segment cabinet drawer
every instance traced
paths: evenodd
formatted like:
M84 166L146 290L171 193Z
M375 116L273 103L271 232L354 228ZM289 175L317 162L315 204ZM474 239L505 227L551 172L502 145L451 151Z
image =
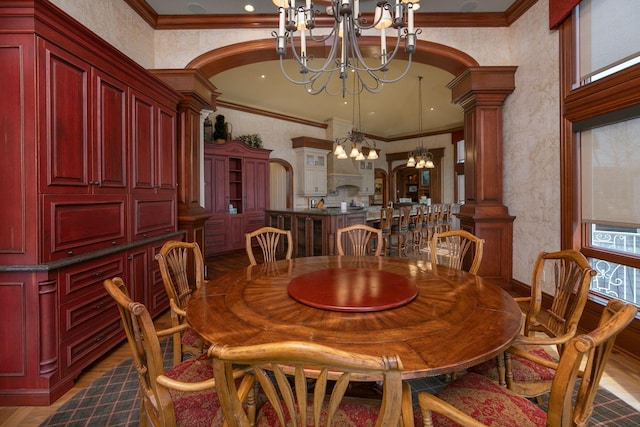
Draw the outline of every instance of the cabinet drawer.
M158 198L158 196L150 198L142 198L139 196L134 196L132 200L132 209L133 213L132 224L132 232L133 240L137 240L168 233L175 231L177 220L176 199L174 195L167 198Z
M60 350L61 360L61 368L63 376L72 375L78 372L107 352L122 340L125 336L119 316L112 320L96 322L92 323L88 333L84 334L75 335L70 339L62 341Z
M48 261L76 255L111 246L126 243L126 197L117 195L111 196L91 195L93 196L43 196L43 230L51 230L47 233L43 233L43 260Z
M82 298L76 299L60 306L60 335L63 340L84 330L88 330L95 329L95 325L101 324L113 319L119 318L115 300L103 289L98 289L93 293Z
M60 302L64 303L76 298L84 296L97 291L104 291L103 281L116 276L120 277L124 277L124 263L123 254L117 254L112 256L101 258L93 261L77 264L59 271L60 296Z

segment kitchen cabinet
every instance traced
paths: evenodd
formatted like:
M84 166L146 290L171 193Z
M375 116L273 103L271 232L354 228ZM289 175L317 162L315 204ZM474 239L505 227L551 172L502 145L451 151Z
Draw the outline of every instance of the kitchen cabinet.
M243 249L245 245L245 234L265 225L265 210L268 206L269 194L269 160L270 150L253 148L240 141L230 141L223 144L206 143L204 157L205 211L211 215L205 224L205 244L204 253L206 257L226 252Z
M368 196L374 194L374 184L375 170L374 161L370 160L364 160L358 162L359 164L358 169L362 178L362 184L359 191L359 195Z
M297 194L301 196L326 196L327 192L327 158L328 150L306 147L299 147L294 149L296 153L297 174Z
M49 405L71 388L81 371L125 339L117 309L101 283L107 278L122 276L135 297L156 315L168 308L168 300L161 294L151 252L168 239L182 239L183 234L177 232L176 189L176 110L181 95L50 3L42 0L25 0L13 7L0 7L0 71L3 154L0 158L3 181L0 197L4 202L0 223L0 263L0 336L13 344L11 353L0 355L0 400L7 405Z

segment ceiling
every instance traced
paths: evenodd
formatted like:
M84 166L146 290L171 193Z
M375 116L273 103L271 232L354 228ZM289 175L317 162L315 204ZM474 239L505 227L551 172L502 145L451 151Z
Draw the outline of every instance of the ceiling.
M286 80L281 72L274 41L273 61L262 62L241 66L212 76L211 80L221 94L218 98L220 105L237 105L324 124L333 118L352 123L370 136L389 141L420 133L418 86L418 76L423 76L422 87L423 109L422 132L429 133L463 126L462 108L451 103L451 93L445 86L454 78L452 74L431 66L414 62L406 76L398 82L386 84L381 93L374 94L363 92L360 99L360 110L354 107L358 103L349 95L307 94L303 86L296 85ZM150 6L156 14L155 19L158 23L171 19L178 20L186 28L212 28L216 26L203 24L207 18L219 20L221 14L229 15L228 19L243 23L240 27L248 27L255 16L256 26L262 16L273 17L273 29L277 27L276 10L272 0L199 0L195 1L153 0L124 0L142 15L142 6ZM530 5L536 2L529 0L422 0L416 18L416 27L427 18L440 17L436 26L447 26L447 21L452 26L492 26L487 22L506 21L504 17L521 3ZM361 0L361 11L372 11L376 0ZM295 77L299 72L292 61L285 61L287 69L291 69L291 75ZM395 68L404 68L406 61L396 59L392 63ZM243 8L246 3L251 3L256 10L252 13L246 13ZM315 0L316 9L321 9L322 0ZM388 75L395 75L393 67ZM173 24L173 29L180 26Z

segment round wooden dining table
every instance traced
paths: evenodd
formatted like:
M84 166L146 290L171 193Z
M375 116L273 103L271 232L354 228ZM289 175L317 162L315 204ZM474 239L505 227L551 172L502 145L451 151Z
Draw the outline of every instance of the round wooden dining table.
M292 340L316 342L343 350L372 355L399 355L403 365L403 379L410 379L449 373L475 365L498 355L508 347L521 329L521 310L512 297L501 288L474 275L417 259L384 257L316 256L256 265L228 273L207 283L192 295L186 310L188 323L205 339L212 344L227 346L251 345Z

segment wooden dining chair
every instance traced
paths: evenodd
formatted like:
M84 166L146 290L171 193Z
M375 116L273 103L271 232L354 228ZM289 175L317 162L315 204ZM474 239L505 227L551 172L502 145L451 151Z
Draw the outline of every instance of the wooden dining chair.
M262 256L263 262L273 262L278 260L282 255L283 249L282 245L286 244L286 252L282 259L290 260L292 256L293 247L291 231L270 227L263 227L251 232L245 234L246 243L245 245L247 254L251 265L258 265L253 250L253 240L255 239L262 250ZM281 242L280 237L285 237L286 242Z
M372 356L343 351L311 342L288 341L249 346L230 347L213 345L208 351L213 360L213 369L216 377L219 399L227 422L230 427L246 427L250 425L238 393L237 383L231 375L233 366L247 366L264 394L266 401L259 409L256 418L256 426L290 426L294 427L346 425L361 426L413 426L413 414L410 385L402 382L401 376L403 365L397 356ZM354 381L381 381L380 396L373 399L345 397ZM251 382L248 375L245 382Z
M543 252L538 255L534 268L530 296L515 298L519 302L525 304L523 332L504 356L504 365L499 358L496 364L489 361L472 368L472 370L504 385L513 391L527 397L537 397L549 391L556 372L547 365L556 361L558 355L562 354L567 343L577 332L579 322L587 302L591 278L596 274L583 254L575 250L566 250L549 253ZM552 301L547 307L542 305L543 292L551 293Z
M610 300L604 310L597 328L590 333L577 336L567 342L559 362L552 365L557 371L551 386L547 413L530 400L513 392L476 373L468 373L450 383L434 395L423 392L417 394L422 417L425 426L459 425L476 427L485 425L511 427L516 426L587 426L593 409L593 403L603 371L614 344L615 338L634 318L638 308L631 304L626 304L619 300ZM577 386L577 396L571 398Z
M171 323L173 328L186 323L186 306L193 292L201 287L206 281L204 277L204 261L198 243L177 241L172 240L164 243L155 258L158 262L165 290L168 294L171 311ZM203 354L205 342L192 328L178 330L173 338L173 350L174 365L191 356Z
M109 295L116 301L128 342L133 354L133 363L138 375L140 400L140 425L165 426L188 425L222 425L224 420L216 392L212 365L206 354L186 360L167 370L164 369L160 342L160 338L171 337L176 330L184 330L188 325L183 324L160 331L156 330L151 317L145 306L130 299L126 285L120 277L104 280L104 286ZM253 409L255 404L253 387L240 389L238 398L247 405L249 413L256 413ZM230 369L229 377L240 378L246 373L246 369Z
M434 233L430 245L430 256L432 264L443 265L460 270L465 270L467 254L471 256L471 261L467 271L473 274L477 274L482 260L483 253L484 239L481 239L464 230L452 230L450 231Z
M363 224L355 224L337 230L336 241L337 251L338 255L345 255L344 245L348 237L350 244L347 251L348 255L359 256L365 256L370 255L379 256L383 245L382 230Z

